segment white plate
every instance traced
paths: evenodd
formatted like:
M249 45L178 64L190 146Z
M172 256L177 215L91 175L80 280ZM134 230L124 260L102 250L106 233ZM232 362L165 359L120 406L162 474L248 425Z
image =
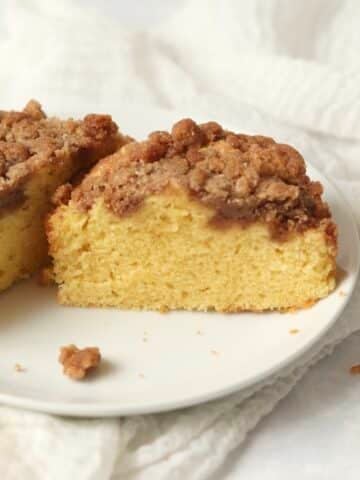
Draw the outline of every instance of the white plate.
M354 287L359 267L359 248L357 230L348 206L333 186L313 168L308 169L312 178L321 180L340 230L340 253L337 262L346 273L334 293L311 308L291 314L264 313L260 314L228 314L177 312L165 314L132 312L107 309L83 309L63 307L56 304L56 289L42 288L31 282L21 283L0 296L0 401L4 403L57 414L83 416L102 416L140 414L174 409L217 398L248 386L264 378L296 358L318 340L334 322L348 301ZM70 343L84 346L95 345L100 347L105 361L97 373L89 379L82 382L72 381L63 375L57 360L59 346ZM13 368L17 362L25 367L26 372L18 372ZM299 329L299 334L291 335L289 329Z

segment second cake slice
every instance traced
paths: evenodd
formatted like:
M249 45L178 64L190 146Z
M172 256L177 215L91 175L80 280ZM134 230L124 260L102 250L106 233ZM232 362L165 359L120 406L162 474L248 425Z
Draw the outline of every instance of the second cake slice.
M113 152L126 141L109 115L88 115L81 121L47 118L37 102L31 101L23 111L0 112L0 291L8 287L16 280L29 276L45 263L47 256L47 244L44 229L44 218L51 206L51 197L58 186L68 181L81 171L89 169L97 160Z

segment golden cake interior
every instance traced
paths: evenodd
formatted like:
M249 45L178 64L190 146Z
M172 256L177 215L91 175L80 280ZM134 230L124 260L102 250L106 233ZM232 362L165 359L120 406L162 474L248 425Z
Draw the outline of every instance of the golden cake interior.
M285 242L280 243L271 239L267 225L254 224L246 228L230 227L225 230L209 228L209 221L212 215L211 209L189 199L187 195L179 192L168 193L147 198L144 206L131 216L119 219L99 201L87 214L80 212L75 205L59 208L56 219L61 218L61 233L52 242L52 253L55 259L56 279L61 279L59 297L61 303L88 306L94 305L156 310L175 309L231 311L246 310L282 309L305 306L310 302L327 295L334 287L333 262L329 260L333 253L325 239L323 229L312 229Z
M264 137L235 136L213 123L199 126L184 120L179 126L186 132L181 135L182 146L176 145L178 123L167 140L166 153L158 146L164 144L164 133L160 143L152 137L146 142L127 145L118 153L100 162L66 201L60 203L46 224L56 281L59 285L59 301L64 304L84 306L113 306L129 309L165 310L169 309L214 310L221 312L280 310L305 307L329 294L335 285L336 230L327 207L321 199L321 187L307 178L303 161L299 154L288 146L283 147ZM183 147L184 138L193 137L194 130L202 135L196 148ZM271 165L262 166L272 154ZM235 145L237 137L241 141L242 149ZM255 169L251 160L260 158ZM275 171L269 169L278 159ZM247 181L236 182L247 175Z
M44 219L51 206L51 196L58 187L70 179L81 170L88 169L94 162L117 149L124 141L110 117L103 115L89 115L82 121L63 121L53 118L47 118L36 101L31 101L22 112L0 112L0 291L8 287L16 280L29 276L47 261L48 249L44 226Z

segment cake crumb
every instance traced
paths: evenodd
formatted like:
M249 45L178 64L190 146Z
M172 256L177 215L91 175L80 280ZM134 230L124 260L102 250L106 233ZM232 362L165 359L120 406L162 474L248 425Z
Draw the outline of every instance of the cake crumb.
M340 290L339 292L339 296L344 297L347 295L343 290Z
M291 329L290 328L289 333L292 335L294 335L299 333L299 329L295 328Z
M315 306L316 301L312 299L304 303L305 304L301 307L304 309L311 308L314 304Z
M16 363L14 366L14 370L17 372L25 372L26 370L26 368L21 365L22 364Z
M101 360L101 355L98 347L87 347L80 349L71 343L70 345L60 347L59 361L63 366L63 373L73 379L78 380L82 379L87 375L88 371L97 368Z
M139 372L138 377L144 379L145 377L146 376L142 373L140 373Z
M299 310L298 307L287 307L289 308L281 309L279 313L284 314L294 314L298 313Z
M163 314L168 313L170 311L169 307L165 305L161 305L159 309L159 312Z
M200 336L204 335L204 332L201 330L197 330L196 334Z
M220 355L220 351L219 353L218 351L213 349L212 351L211 349L211 354L215 356L219 356Z
M353 375L359 375L360 373L360 364L356 364L358 365L353 365L350 369L350 373Z

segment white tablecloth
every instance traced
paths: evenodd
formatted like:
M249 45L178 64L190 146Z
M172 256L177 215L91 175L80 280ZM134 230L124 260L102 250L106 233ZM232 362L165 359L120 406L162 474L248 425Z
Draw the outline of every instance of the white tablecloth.
M31 97L39 99L51 113L71 114L92 111L110 112L128 133L138 132L137 119L140 115L148 130L168 127L175 119L191 115L198 120L213 119L240 130L263 133L297 146L305 156L338 182L360 219L360 54L360 2L331 0L292 2L285 0L195 0L176 2L155 1L120 2L35 0L3 0L0 5L0 103L2 109L20 107ZM360 361L359 339L355 334L343 343L332 356L307 370L322 357L332 352L334 346L358 328L359 294L357 290L355 297L340 320L324 339L294 365L274 377L270 385L181 412L125 419L71 420L0 407L0 477L6 479L116 479L120 480L205 479L305 479L358 478L359 399L360 381L347 374L349 366ZM163 125L151 123L160 113ZM91 9L100 5L100 13Z

